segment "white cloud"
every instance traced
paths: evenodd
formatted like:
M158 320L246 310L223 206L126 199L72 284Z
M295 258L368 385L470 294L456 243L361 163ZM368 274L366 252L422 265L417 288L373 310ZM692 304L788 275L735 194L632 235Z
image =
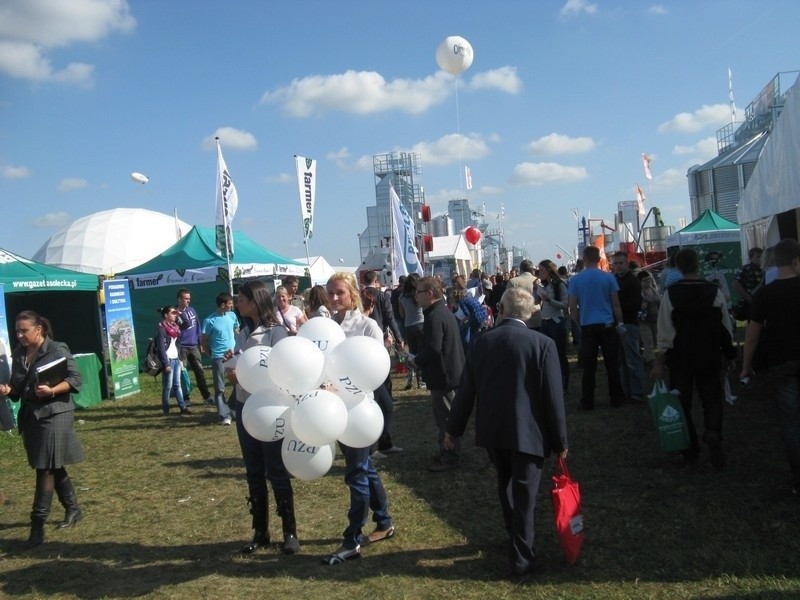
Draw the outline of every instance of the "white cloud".
M594 14L597 12L597 4L590 3L585 0L568 0L561 9L559 14L563 17L570 17L580 15L581 13Z
M339 169L347 171L364 171L373 169L373 157L370 155L364 155L360 157L354 162L350 162L351 154L347 147L342 147L340 150L328 153L325 158L335 163Z
M469 84L469 88L474 90L487 89L496 89L511 94L517 94L522 91L523 86L521 80L518 76L516 67L505 66L500 68L479 73L474 76Z
M62 179L57 188L58 192L68 192L73 190L86 188L88 186L88 182L82 178L66 178Z
M32 171L27 167L23 166L5 165L0 166L0 175L6 179L22 179L30 177L32 175Z
M653 184L659 188L670 188L682 186L687 187L687 170L674 168L667 170L655 177Z
M462 160L475 160L483 158L490 153L489 147L484 139L477 134L464 135L460 134L448 134L436 140L419 142L411 148L403 149L396 147L395 151L406 151L420 154L423 165L446 165L456 163Z
M12 77L36 81L91 85L94 69L92 65L76 62L59 69L53 67L48 53L56 48L67 47L76 43L90 43L104 38L116 31L130 32L136 27L136 21L130 14L126 0L4 0L0 22L0 72Z
M275 183L282 184L291 183L297 180L296 178L290 174L286 173L281 173L274 176L266 177L265 180L268 183Z
M230 127L222 127L217 129L214 133L204 139L201 146L206 149L216 149L216 142L215 138L219 137L220 144L224 149L247 150L256 150L258 146L257 140L253 134Z
M529 144L529 150L535 154L547 154L551 155L584 153L590 151L595 148L596 144L592 138L588 137L583 137L571 138L565 135L556 133L553 133L536 140Z
M658 128L658 132L662 133L669 132L680 132L689 133L696 132L711 126L716 127L720 127L730 120L730 107L726 104L717 104L713 105L705 105L691 113L684 112L678 114L669 121L662 123Z
M33 222L34 226L41 228L60 228L70 223L71 219L68 213L63 211L59 212L48 213L42 216L36 218Z
M687 146L681 145L677 145L672 149L672 154L677 155L691 155L695 157L693 162L704 162L714 157L718 154L717 143L717 138L712 136L699 140L696 144Z
M653 15L659 16L663 16L667 14L667 10L664 6L660 4L656 4L649 7L648 12Z
M588 173L584 167L567 166L556 163L533 163L525 162L515 166L513 173L510 179L510 183L516 185L521 185L536 186L551 183L567 183L582 180L588 178Z

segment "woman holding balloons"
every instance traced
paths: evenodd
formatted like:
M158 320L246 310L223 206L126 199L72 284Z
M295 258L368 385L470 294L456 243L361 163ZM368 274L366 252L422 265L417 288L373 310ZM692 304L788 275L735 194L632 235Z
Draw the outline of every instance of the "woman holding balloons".
M245 428L242 416L244 404L251 395L238 384L235 371L228 369L228 377L236 384L235 397L238 402L236 428L245 466L249 495L247 499L250 506L254 535L252 540L241 548L241 553L250 554L270 543L268 524L269 511L267 481L271 484L283 528L283 554L293 554L299 551L299 542L297 536L292 484L281 454L282 440L265 442L254 438ZM237 300L238 309L246 324L241 330L237 339L235 351L239 352L255 346L271 347L289 335L286 328L279 322L266 284L258 280L249 280L240 287Z
M393 537L395 531L388 507L388 500L384 486L371 461L369 447L355 448L339 443L345 458L345 482L350 489L350 508L348 514L349 523L343 534L343 542L333 553L323 558L323 564L334 565L361 557L361 546ZM375 321L363 314L356 279L351 273L337 272L327 281L327 288L334 319L341 327L346 337L359 336L369 336L383 344L383 333ZM362 528L367 522L370 508L377 528L368 535L362 535Z

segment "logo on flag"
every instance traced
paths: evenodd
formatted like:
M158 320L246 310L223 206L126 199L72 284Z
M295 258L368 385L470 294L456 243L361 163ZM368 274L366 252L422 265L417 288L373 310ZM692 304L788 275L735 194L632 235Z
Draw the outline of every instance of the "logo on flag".
M216 219L215 228L217 249L231 258L234 253L234 248L231 224L238 207L238 196L236 188L227 169L218 139L217 138L218 159L216 201Z
M389 190L392 216L392 268L395 277L407 276L411 273L417 273L423 276L423 271L418 259L415 243L415 226L406 209L401 205L400 200L393 187L390 186Z
M313 216L315 203L316 187L316 160L299 156L295 156L296 169L303 227L304 240L310 239L313 234Z

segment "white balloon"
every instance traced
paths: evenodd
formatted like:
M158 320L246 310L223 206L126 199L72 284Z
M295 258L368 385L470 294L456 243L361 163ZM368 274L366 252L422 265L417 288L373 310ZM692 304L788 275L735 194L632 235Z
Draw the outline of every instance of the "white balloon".
M243 425L249 434L260 441L268 442L281 440L290 430L290 424L291 410L290 405L293 400L289 394L275 387L269 390L262 390L251 395L244 404L241 415Z
M439 45L436 51L436 60L441 69L456 76L465 71L471 66L474 57L473 48L467 40L460 36L449 36Z
M320 478L327 473L333 462L335 455L335 448L333 444L327 444L319 446L310 446L290 433L284 438L281 451L284 464L289 472L298 479L305 480L312 480Z
M346 339L345 333L337 322L330 318L324 317L313 317L300 326L297 336L306 338L314 342L321 351L326 355L340 343Z
M383 414L379 406L374 400L365 399L354 407L348 410L346 430L337 438L341 443L354 448L365 448L370 446L378 440L382 432L384 424Z
M146 176L142 174L137 172L133 172L132 174L131 172L131 179L135 182L142 184L146 184L149 180L150 179Z
M355 393L351 393L346 391L340 391L334 387L330 390L339 397L343 402L348 411L349 410L357 405L366 398L371 398L371 394L369 395L359 391Z
M295 403L291 418L292 429L297 438L311 445L321 445L333 443L344 431L347 423L348 411L341 399L334 393L324 390L314 390L303 396Z
M386 349L382 343L369 336L353 336L336 346L327 357L326 368L329 377L339 391L355 395L370 392L382 385L390 371L390 358Z
M269 375L268 358L271 352L271 346L259 345L247 349L241 354L236 357L237 359L235 369L237 381L242 388L251 393L253 393L276 386Z
M323 374L325 365L325 357L321 350L311 341L301 336L290 336L279 341L272 348L267 363L271 379L275 384L294 395L302 395L314 389Z

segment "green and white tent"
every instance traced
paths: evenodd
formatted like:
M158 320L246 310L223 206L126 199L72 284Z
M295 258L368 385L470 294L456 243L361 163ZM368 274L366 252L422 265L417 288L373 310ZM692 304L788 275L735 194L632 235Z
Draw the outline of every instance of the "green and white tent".
M89 291L96 292L98 288L98 279L97 275L83 273L42 264L22 257L6 250L0 249L0 283L4 284L6 294L13 293L40 291Z

